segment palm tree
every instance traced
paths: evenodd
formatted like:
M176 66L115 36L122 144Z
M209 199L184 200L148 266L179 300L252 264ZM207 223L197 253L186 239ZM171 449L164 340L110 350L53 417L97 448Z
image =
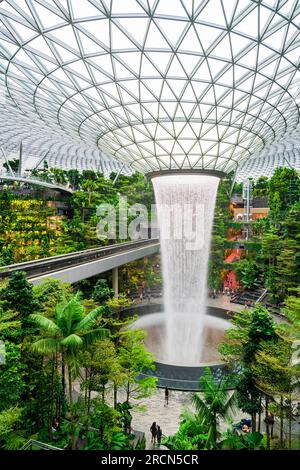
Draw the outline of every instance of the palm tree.
M217 447L217 440L220 434L218 428L220 419L226 420L234 409L236 400L234 392L231 396L228 390L229 380L229 376L222 376L220 381L216 381L210 368L206 368L203 375L200 380L201 389L203 390L203 398L198 394L193 394L193 403L196 411L185 409L181 415L181 422L178 432L173 436L163 439L163 443L169 450L192 450L211 449Z
M52 355L54 360L57 356L57 354L61 354L62 366L62 384L65 391L65 363L68 367L68 386L70 407L72 412L73 397L72 396L72 379L77 377L79 374L80 365L79 361L80 351L97 340L102 338L107 335L107 330L95 326L97 318L101 315L101 306L85 315L85 310L79 299L78 293L68 301L64 301L56 306L55 316L53 320L39 314L33 314L28 317L44 332L46 337L39 339L32 344L32 350L45 356ZM72 448L75 448L74 432L72 435Z
M55 316L54 321L40 314L32 314L29 318L49 336L38 340L32 344L32 349L36 352L46 356L60 353L62 356L62 365L67 364L68 368L69 384L69 400L72 405L72 377L76 378L79 374L79 351L83 349L95 341L103 338L107 333L106 329L95 327L97 318L101 315L102 308L98 307L85 316L85 310L79 299L78 293L68 301L64 301L56 306Z
M220 419L225 420L229 418L236 405L236 393L230 394L228 390L229 380L229 376L223 375L220 381L216 381L210 368L206 368L203 375L200 380L200 384L203 390L204 397L202 399L199 394L193 394L193 402L196 412L191 422L194 426L198 423L203 423L204 431L207 435L205 448L210 448L214 447L220 434L218 430L218 427Z
M89 208L91 206L92 198L92 194L97 190L98 186L97 181L87 180L83 182L82 187L82 188L88 192L88 204Z

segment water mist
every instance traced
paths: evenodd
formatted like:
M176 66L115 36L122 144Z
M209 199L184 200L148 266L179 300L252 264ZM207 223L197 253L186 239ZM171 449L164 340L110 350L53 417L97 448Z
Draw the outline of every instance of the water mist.
M164 306L166 330L166 337L164 343L165 350L164 354L169 363L192 365L199 363L202 348L204 319L206 310L207 276L212 225L214 214L216 195L219 179L213 176L201 175L179 175L160 176L152 179L156 198L158 221L160 232L162 267L164 290Z

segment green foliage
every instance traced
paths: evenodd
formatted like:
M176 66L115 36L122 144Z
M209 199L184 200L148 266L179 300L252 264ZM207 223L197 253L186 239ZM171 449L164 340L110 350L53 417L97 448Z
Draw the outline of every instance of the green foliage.
M252 416L253 425L255 431L255 415L261 411L261 392L257 385L254 369L256 362L256 355L259 350L261 343L266 342L272 343L277 337L274 323L267 310L260 305L258 305L248 311L237 312L232 321L235 327L227 331L225 337L225 343L220 346L220 351L227 362L234 369L238 364L242 371L236 375L236 385L238 406L245 412Z
M106 331L101 328L94 328L97 319L101 313L100 307L85 315L84 308L79 299L78 293L69 300L57 305L54 320L49 319L42 315L36 314L31 315L30 318L47 336L32 343L32 349L36 352L43 355L55 354L62 351L67 363L75 375L79 374L78 353L77 352L98 339L102 338Z
M111 339L105 338L92 344L87 350L82 353L81 363L85 368L85 379L81 384L81 388L86 391L86 396L88 396L91 391L97 391L101 393L103 401L105 400L106 387L109 382L121 384L125 382L126 378L126 374L124 374L118 359L116 347Z
M11 311L5 311L4 312L2 308L0 308L0 339L9 337L13 333L15 329L19 329L21 325L21 322L17 319L18 315L17 312Z
M190 450L213 449L217 448L221 433L219 427L221 420L227 420L232 414L236 405L236 397L234 393L230 395L228 391L229 380L229 376L222 376L221 380L217 381L213 376L211 369L207 368L200 380L200 384L203 391L203 398L198 394L193 394L193 404L196 412L185 410L180 417L182 418L178 432L174 435L163 440L163 444L170 450Z
M37 432L41 433L45 432L47 438L52 437L52 427L56 418L64 413L66 406L60 373L55 360L51 359L44 362L42 367L32 367L28 373L30 380L28 388L30 393L30 398L24 405L22 415L22 422L30 434Z
M245 288L250 289L257 287L258 283L258 269L257 264L254 260L246 259L241 259L241 260L234 264L236 273L239 281L240 281Z
M109 240L99 240L95 229L100 218L96 215L96 207L102 203L109 203L115 208L118 216L118 208L120 196L127 197L128 204L141 203L147 207L150 215L151 206L154 202L152 183L145 180L143 175L136 173L129 177L120 175L115 184L113 184L116 175L112 174L110 178L104 178L102 173L91 171L84 171L80 173L76 170L65 171L58 169L52 169L46 168L33 171L33 176L38 176L45 181L71 185L75 190L69 202L72 207L73 214L68 218L57 214L54 205L45 200L43 192L37 193L32 196L26 196L6 190L1 191L0 198L0 266L18 262L67 253L69 252L107 244Z
M0 365L0 411L18 404L25 389L25 385L24 378L26 370L26 366L23 363L21 357L21 346L9 342L5 342L6 355L5 356L5 364Z
M298 286L300 281L300 176L296 170L289 168L277 168L269 180L264 177L259 178L253 185L253 197L267 197L270 210L266 217L251 222L252 234L245 256L236 266L237 275L243 286L249 289L255 289L258 285L257 281L263 278L264 286L269 290L269 299L279 305L287 297L289 290ZM255 249L252 242L255 241Z
M283 242L281 252L277 257L276 264L277 265L276 272L277 289L278 295L280 299L284 298L288 293L290 289L299 285L300 279L300 269L299 246L299 241L288 239Z
M275 327L274 322L266 309L260 305L256 305L252 310L251 315L251 322L248 329L247 334L247 340L244 345L243 356L243 360L245 364L251 364L255 358L255 354L257 351L262 340L263 341L267 341L276 337L275 331Z
M126 441L120 436L121 430L119 423L120 419L119 412L105 403L96 399L93 401L94 409L92 424L93 426L99 428L99 435L102 441L103 445L103 449L112 449L113 446L117 446L115 448L116 451L118 444L122 446Z
M110 438L108 442L107 439L102 439L99 435L94 432L88 432L88 443L83 446L82 450L131 450L132 448L129 442L129 436L126 435L120 432L113 434Z
M31 284L27 281L25 273L19 271L13 273L10 277L7 286L1 289L0 294L0 298L4 303L6 309L10 309L15 311L21 314L22 320L26 320L26 317L31 314L38 309L38 303L33 294L33 288Z
M223 450L253 450L264 449L263 442L264 437L261 433L257 432L250 433L237 435L234 431L228 429L224 435L225 439L220 442L219 447Z
M59 280L52 278L47 278L37 285L33 286L33 293L35 298L39 303L41 309L47 312L51 309L54 310L56 304L61 303L64 299L68 299L72 296L72 292L71 285L67 283L64 283Z
M124 309L130 307L133 303L131 300L126 297L127 296L123 294L119 294L118 298L114 297L110 298L107 302L106 304L109 309L113 312L115 311Z
M19 166L19 159L14 159L12 160L8 160L8 162L3 163L3 167L8 171L11 169L13 172L17 173Z
M276 258L280 252L280 238L276 233L272 232L265 232L262 236L261 243L262 257L268 261L269 265L274 265Z
M113 295L113 291L112 289L108 287L106 279L102 279L100 278L96 283L92 296L93 300L101 305L109 300Z
M134 330L128 329L121 333L121 342L118 351L120 364L127 375L127 400L128 402L131 396L137 399L151 395L155 389L157 379L153 377L139 378L140 374L148 370L154 370L155 367L154 362L154 357L151 353L147 351L143 343L143 340L146 334L141 330Z
M55 217L55 208L40 196L33 195L29 196L24 196L8 191L0 191L0 254L1 252L0 264L3 265L31 260L56 254L56 248L62 244L63 238L63 229L60 217Z
M287 168L277 168L274 173L269 182L269 203L271 211L270 217L276 222L279 222L279 214L284 215L285 213L294 203L299 202L300 192L300 180L299 175L295 169Z
M0 412L0 449L13 450L20 447L24 442L14 434L19 424L22 410L17 407L12 407L7 409Z
M227 233L229 226L229 222L231 218L231 214L229 209L230 195L231 179L229 178L221 181L219 184L216 201L215 213L214 217L212 237L208 275L208 284L210 289L220 289L222 282L221 273L224 268L225 242L227 237Z
M266 217L261 217L254 220L251 225L252 231L254 236L263 236L270 228L270 222L268 218Z
M282 204L279 193L276 191L272 196L269 203L270 205L270 209L269 216L272 222L275 226L278 226L281 220L282 208Z
M269 183L268 178L265 176L261 176L254 182L253 187L253 193L252 191L253 197L264 197L268 195L268 191Z

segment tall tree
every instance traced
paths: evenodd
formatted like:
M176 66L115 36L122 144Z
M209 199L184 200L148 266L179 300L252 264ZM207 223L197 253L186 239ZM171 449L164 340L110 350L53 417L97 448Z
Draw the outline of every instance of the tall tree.
M261 393L256 384L253 369L256 359L256 354L262 341L273 341L276 336L274 323L267 310L259 304L249 311L244 311L236 313L232 321L236 328L230 329L226 332L225 341L220 347L220 351L224 358L235 371L238 364L242 371L236 375L236 385L238 405L245 412L250 414L252 418L252 428L254 433L256 430L256 417L261 411Z
M278 216L276 215L278 210L282 215L288 210L290 206L299 201L300 191L300 178L298 173L295 169L289 168L277 168L269 181L269 203L271 211L275 211L274 212L275 219Z
M156 387L156 383L157 379L153 377L140 378L140 374L146 371L152 370L155 368L154 363L154 357L151 353L147 351L143 343L146 334L141 330L133 330L129 329L121 333L121 341L118 350L119 362L127 376L126 395L126 401L129 402L131 397L139 398L149 396L152 394Z
M97 308L85 316L85 310L79 299L79 294L75 294L69 301L65 301L57 305L54 319L52 320L42 315L38 314L30 315L30 319L45 333L46 337L39 339L32 344L32 349L37 352L46 356L49 355L61 353L63 364L68 364L69 382L69 395L70 403L72 403L72 376L78 376L79 372L79 351L88 345L107 334L107 332L104 328L95 327L96 321L101 314L101 308Z
M72 380L79 375L79 365L80 351L95 341L102 338L108 331L95 326L97 318L101 315L101 309L98 308L85 315L85 310L79 299L79 294L76 294L72 299L57 305L55 313L55 318L52 320L42 315L36 314L31 315L30 318L44 333L46 337L39 339L32 344L32 350L42 355L53 357L53 361L58 354L61 354L62 370L62 377L63 389L65 382L65 363L68 367L68 378L69 400L72 411L73 398L72 391ZM72 431L72 449L75 445L74 434Z
M27 281L25 272L17 271L11 275L7 284L0 292L0 298L3 302L3 308L7 310L12 310L18 313L21 321L21 334L23 335L31 333L34 331L29 320L29 315L38 310L39 306L39 302L35 298L33 292L33 286Z
M222 376L221 380L216 380L213 375L211 369L207 368L200 380L200 385L203 392L203 397L198 394L193 394L193 403L195 411L187 409L182 413L180 426L178 432L173 436L167 438L163 443L169 450L190 450L213 449L217 448L218 442L221 435L220 428L221 421L225 421L231 418L236 406L236 396L228 391L228 387L230 379L230 376Z

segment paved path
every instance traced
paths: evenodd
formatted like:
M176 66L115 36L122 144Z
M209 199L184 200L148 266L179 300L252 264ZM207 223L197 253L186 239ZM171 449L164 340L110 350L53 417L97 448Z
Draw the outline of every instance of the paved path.
M136 402L137 408L132 410L132 417L133 415L132 425L133 429L145 432L146 442L146 449L153 449L154 447L151 443L150 427L154 420L161 428L164 435L174 435L178 430L180 419L180 415L184 407L192 407L191 401L192 393L188 392L169 391L169 405L165 407L164 404L164 389L157 389L151 397L142 399ZM119 394L118 398L119 402L126 398ZM136 400L132 400L132 405Z

